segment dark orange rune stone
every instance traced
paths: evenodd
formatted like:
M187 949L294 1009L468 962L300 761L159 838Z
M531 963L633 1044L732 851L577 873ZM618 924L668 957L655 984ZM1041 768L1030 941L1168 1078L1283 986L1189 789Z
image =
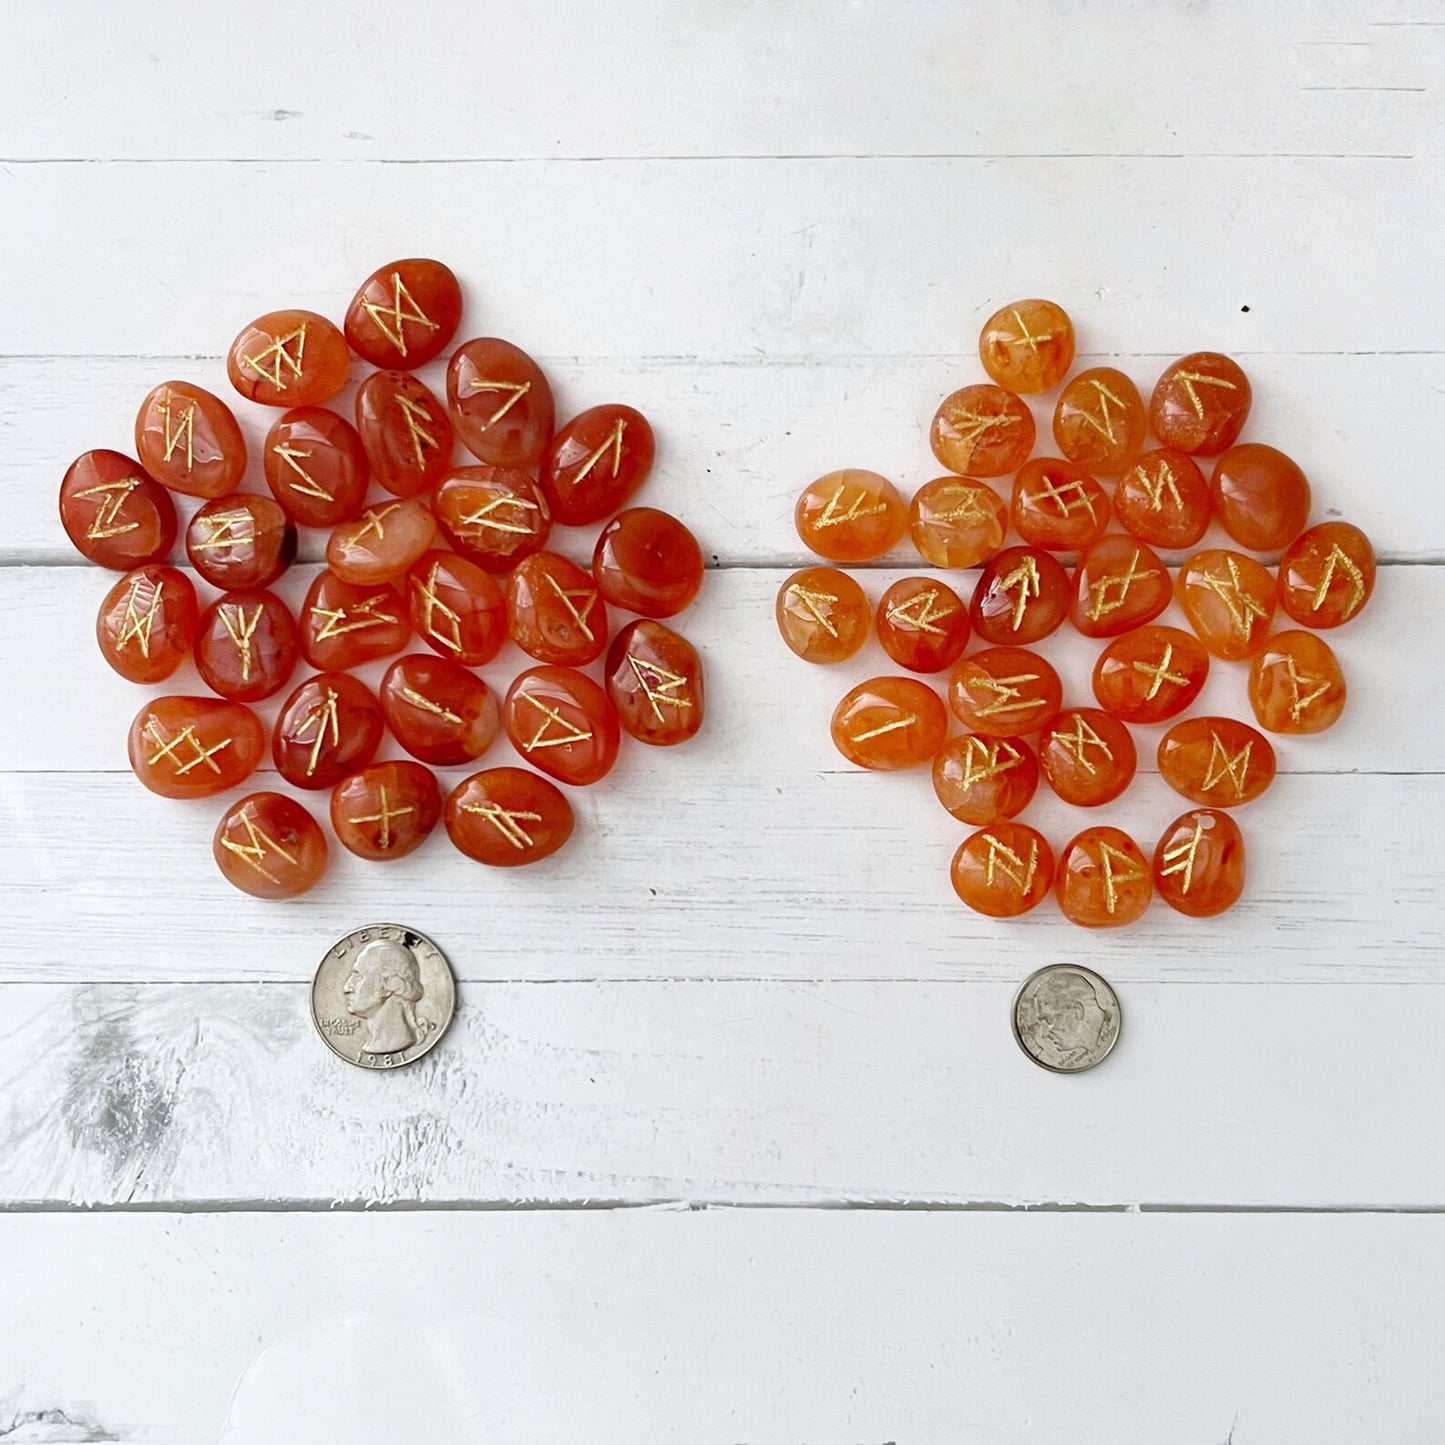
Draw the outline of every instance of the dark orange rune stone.
M861 587L851 576L833 567L810 567L794 573L780 587L774 607L778 631L789 648L805 661L827 664L853 657L867 639L872 625L872 609Z
M1230 908L1243 893L1246 871L1245 848L1241 831L1229 815L1206 807L1188 812L1172 822L1161 837L1153 857L1153 880L1160 897L1175 910L1193 917L1212 917Z
M184 574L168 566L150 566L128 573L113 585L103 600L96 619L96 638L105 661L120 675L136 683L156 683L172 675L190 651L198 619L198 605L194 587Z
M1276 772L1276 757L1271 743L1253 727L1230 717L1206 716L1186 719L1172 726L1159 742L1157 757L1160 774L1168 785L1191 801L1210 807L1225 808L1242 805L1261 795L1273 780Z
M1031 410L1016 396L997 385L977 384L955 391L942 401L930 425L929 440L936 459L951 472L976 477L997 477L1016 471L1029 456L1035 440L1035 424Z
M284 412L269 430L263 449L263 470L268 487L279 504L294 521L302 525L329 528L356 517L364 506L368 481L367 457L358 433L339 414L320 407L298 407Z
M1034 827L1004 820L984 827L967 838L955 853L951 866L951 884L962 901L973 910L991 917L1006 918L1018 916L1034 908L1051 890L1055 868L1054 855L1047 841Z
M935 673L954 664L967 644L970 629L967 609L957 594L945 584L930 577L906 577L889 586L879 601L876 617L877 636L884 650L894 662L912 672Z
M463 780L446 800L445 827L457 849L475 860L491 866L510 867L534 863L558 851L572 834L575 821L573 811L564 794L549 781L523 769L504 767L481 771Z
M947 711L934 689L913 678L883 676L870 679L849 690L832 715L831 734L838 751L854 765L875 770L899 770L930 762L944 742L948 731Z
M1156 382L1149 404L1149 426L1162 445L1187 453L1212 455L1223 451L1235 443L1249 412L1252 396L1250 384L1243 370L1230 357L1210 352L1193 353L1169 364Z
M380 744L384 730L383 715L376 699L363 683L345 673L320 673L304 681L286 698L274 724L271 753L279 773L294 786L310 789L329 788L370 762Z
M283 407L319 405L333 397L347 382L351 358L342 332L326 318L307 310L284 310L263 315L242 329L232 344L226 361L229 378L239 394L262 404Z
M1113 637L1150 621L1166 609L1173 596L1173 582L1165 565L1149 547L1127 536L1115 534L1101 538L1082 554L1075 571L1071 620L1078 631L1089 637Z
M330 804L331 823L339 841L351 852L374 862L403 857L415 850L429 836L441 816L442 801L436 777L429 768L413 761L384 761L365 767L335 785Z
M282 899L296 896L309 890L325 872L328 851L324 833L308 810L293 799L275 792L263 791L245 796L226 810L213 836L213 856L223 876L237 889L262 899Z
M1169 626L1151 625L1137 628L1118 637L1101 652L1093 670L1092 684L1096 699L1105 710L1127 723L1157 723L1178 715L1196 699L1208 676L1210 655L1193 635Z
M510 740L529 763L563 782L575 785L590 785L606 775L616 761L620 744L620 729L616 711L604 691L586 675L571 668L546 665L524 671L514 679L503 704L503 725Z
M418 637L436 651L468 666L480 666L495 657L507 639L507 612L505 596L494 578L480 567L457 554L436 550L425 553L406 574L405 586L410 619Z
M1000 645L1029 644L1054 632L1069 613L1071 586L1063 566L1048 551L1030 547L1007 547L984 566L971 600L970 615L973 628L981 640Z
M596 659L606 650L608 639L608 614L595 579L569 558L545 550L523 560L507 577L506 594L507 626L513 641L526 653L544 663L580 667Z
M477 674L450 659L426 654L410 654L393 662L382 679L380 699L386 721L400 745L423 762L445 767L469 763L486 752L500 732L500 710L495 694Z
M236 489L244 475L247 459L246 444L232 412L221 399L199 387L183 381L167 381L153 389L143 400L135 424L135 440L138 458L150 476L176 492L206 498L216 497Z
M444 406L420 380L404 371L373 372L362 384L356 395L357 428L373 475L385 490L399 497L414 497L434 488L451 468L455 436Z
M1037 788L1039 772L1035 756L1023 739L988 737L970 733L950 738L932 761L932 779L935 792L944 809L957 819L975 827L993 824L1015 816L1029 804Z
M147 475L139 463L117 452L100 449L85 452L72 463L61 482L59 508L63 528L78 551L88 560L119 572L165 561L176 537L177 521L174 503L166 489Z
M1009 513L1020 536L1029 545L1076 552L1087 547L1103 535L1109 519L1110 508L1107 494L1094 478L1073 463L1059 458L1039 457L1025 463L1015 477Z
M1254 443L1231 446L1215 462L1210 482L1215 508L1224 530L1242 546L1254 551L1269 552L1284 548L1298 537L1308 523L1311 495L1309 483L1299 466L1283 453L1267 445Z
M151 699L136 716L130 728L128 744L129 761L139 780L151 791L169 798L201 798L216 795L238 785L252 774L265 752L265 732L256 714L242 704L199 696L165 696Z
M1113 500L1114 512L1121 526L1130 534L1155 547L1179 549L1195 545L1206 533L1213 511L1213 499L1208 482L1191 456L1168 447L1148 451L1124 471L1116 486Z
M689 529L673 516L653 508L637 507L618 513L600 533L593 554L592 573L607 603L654 619L674 616L692 603L702 585L704 566L701 549Z
M448 409L458 439L481 462L500 468L531 468L539 461L554 433L555 409L551 387L537 363L519 348L495 337L468 340L452 355L447 378Z
M1146 416L1140 393L1131 379L1117 369L1103 367L1084 370L1072 378L1059 397L1053 417L1053 435L1063 457L1099 476L1118 477L1140 454L1146 437Z
M651 426L640 412L622 404L607 404L588 409L567 422L552 439L541 459L538 482L556 522L576 527L599 522L618 510L639 488L652 468L655 446Z
M976 566L994 555L1003 544L1008 524L1007 504L987 483L962 476L945 476L926 483L913 495L909 507L909 533L920 557L936 566L960 568Z
M800 539L813 552L832 561L855 562L873 559L889 551L902 537L908 526L908 511L894 484L875 472L847 468L824 475L803 489L795 506L794 523Z
M527 472L492 466L454 468L438 488L433 505L437 523L452 546L490 572L503 574L544 546L552 526L548 505Z
M458 327L462 309L461 289L453 272L440 261L411 257L380 267L362 283L346 312L344 327L346 340L358 355L375 367L409 370L424 365L445 351Z
M1323 731L1338 721L1346 702L1346 683L1333 651L1323 639L1310 632L1295 630L1271 635L1252 661L1248 689L1251 706L1261 726L1275 733L1305 734Z
M1178 600L1196 634L1213 655L1229 660L1242 660L1258 650L1267 635L1275 607L1276 591L1274 576L1257 561L1241 553L1217 549L1197 552L1178 571L1175 586Z
M1073 361L1075 340L1072 322L1063 308L1048 300L1025 299L1000 308L984 324L980 334L979 355L985 370L993 381L1013 393L1032 393L1052 390L1063 379Z
M310 584L300 615L302 652L311 665L323 671L343 671L402 650L410 640L412 633L403 599L388 585L366 587L353 585L324 568Z
M202 679L217 694L235 701L252 702L275 694L290 680L300 653L297 626L282 599L267 591L226 592L203 613L195 639L195 662Z
M1058 713L1062 705L1062 685L1058 673L1049 662L1034 652L1014 647L992 647L963 658L954 669L949 682L949 705L960 722L974 731L992 738L1009 738L1044 728Z
M1373 591L1376 573L1375 555L1368 539L1360 529L1344 522L1325 522L1307 530L1287 549L1278 569L1279 606L1295 621L1316 629L1334 628L1352 619L1362 609Z
M606 688L623 730L641 742L662 746L676 745L693 737L701 726L704 714L703 668L697 651L685 638L658 622L644 619L629 624L618 633L607 654Z
M1133 779L1137 764L1136 748L1127 727L1111 714L1095 708L1064 709L1041 733L1038 753L1041 770L1054 792L1066 802L1083 807L1099 806L1119 797Z
M198 573L215 586L230 590L266 588L287 569L297 554L297 528L273 497L247 493L233 493L208 501L194 513L184 535L187 555Z
M369 585L396 581L430 549L436 537L437 525L429 505L419 498L389 500L367 509L355 520L343 523L333 530L326 548L327 563L335 574L355 585Z
M1061 911L1073 922L1085 927L1113 927L1135 922L1147 909L1154 893L1149 862L1131 837L1115 827L1099 826L1083 830L1066 845L1060 856L1056 872L1056 890Z

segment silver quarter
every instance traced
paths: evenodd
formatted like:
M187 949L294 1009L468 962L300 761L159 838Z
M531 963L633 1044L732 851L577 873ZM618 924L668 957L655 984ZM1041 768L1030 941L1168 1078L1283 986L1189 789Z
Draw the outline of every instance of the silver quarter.
M1026 1055L1039 1066L1059 1074L1085 1071L1102 1062L1116 1044L1121 1029L1121 1010L1117 996L1108 981L1088 968L1068 963L1047 966L1030 975L1018 990L1013 1003L1012 1025L1015 1038Z
M311 1008L314 1025L329 1048L348 1062L368 1069L392 1069L411 1063L432 1049L446 1031L455 1012L456 994L454 978L446 958L432 940L417 931L394 924L372 924L349 933L330 948L321 961L312 984Z

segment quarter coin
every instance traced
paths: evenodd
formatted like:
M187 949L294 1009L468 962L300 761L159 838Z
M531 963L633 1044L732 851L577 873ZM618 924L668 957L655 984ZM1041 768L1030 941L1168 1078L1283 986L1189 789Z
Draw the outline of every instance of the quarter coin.
M1026 979L1014 998L1012 1020L1014 1036L1027 1056L1043 1068L1060 1073L1080 1072L1096 1066L1112 1051L1121 1030L1121 1008L1111 984L1090 969L1073 964L1057 964L1041 968Z

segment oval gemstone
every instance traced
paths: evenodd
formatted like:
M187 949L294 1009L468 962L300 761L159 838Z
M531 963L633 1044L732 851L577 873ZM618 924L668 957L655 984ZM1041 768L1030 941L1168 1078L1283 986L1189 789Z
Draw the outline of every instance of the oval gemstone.
M1242 833L1229 814L1206 808L1191 811L1174 820L1165 830L1154 852L1152 871L1154 884L1161 898L1177 911L1193 917L1212 917L1230 908L1242 896L1245 880L1245 851Z
M364 586L396 581L428 551L436 538L436 521L429 507L419 498L392 500L367 509L356 519L334 528L326 548L327 562L333 572L347 582Z
M405 371L377 371L366 378L356 394L357 429L372 473L384 489L397 497L414 497L434 488L451 468L455 434L444 406L420 380Z
M1071 587L1063 566L1047 551L1030 547L1007 547L984 566L975 588L970 607L971 626L981 639L997 645L1029 644L1055 632L1069 612Z
M212 691L231 700L248 702L260 700L277 692L289 681L299 656L299 639L296 624L282 599L267 591L227 592L205 610L195 635L195 659L198 672Z
M247 448L234 415L222 400L204 389L183 381L167 381L153 389L143 400L135 424L135 440L138 458L149 475L175 492L212 499L234 490L241 482L247 463Z
M700 547L687 527L669 514L656 509L639 507L621 512L608 523L598 537L593 556L593 574L605 600L612 605L653 618L671 617L685 609L696 597L702 583L704 566Z
M379 368L411 369L422 366L441 354L451 342L461 319L462 295L456 276L443 262L422 258L406 258L378 268L361 285L349 306L344 320L345 339L362 359Z
M62 524L72 543L86 560L122 572L163 562L172 548L178 527L175 507L169 492L145 473L139 463L117 452L98 448L81 454L67 470L60 486L59 509Z
M1129 533L1152 546L1179 550L1196 544L1206 533L1213 513L1213 500L1209 485L1197 464L1186 454L1168 447L1148 451L1124 471L1115 488L1113 506L1120 525Z
M1084 829L1067 844L1060 855L1056 873L1056 890L1061 911L1074 923L1091 928L1121 926L1134 922L1146 911L1154 893L1150 864L1132 838L1121 830L1107 825Z
M1254 551L1271 552L1283 548L1298 537L1308 522L1311 494L1306 476L1292 459L1271 446L1253 443L1232 446L1217 458L1209 481L1216 512L1225 531L1239 544Z
M895 486L880 474L858 469L846 469L825 474L804 488L795 506L795 526L800 539L813 553L833 561L855 562L873 559L890 550L902 537L908 525L908 512Z
M211 797L238 785L252 774L265 752L265 734L259 719L243 704L203 697L174 695L153 698L141 709L131 725L128 742L129 761L139 780L151 791L171 799Z
M1063 457L1093 473L1108 477L1118 476L1140 455L1146 436L1146 413L1138 389L1128 376L1114 368L1100 367L1079 372L1066 386L1058 399L1053 418L1053 435Z
M264 791L246 795L224 813L213 837L213 856L223 876L235 887L255 897L274 900L294 897L309 890L325 872L328 851L324 833L307 809L292 799L276 792Z
M372 861L386 861L408 855L427 839L439 819L442 805L439 786L431 770L417 762L403 760L374 763L343 779L332 791L329 814L338 840L353 854Z
M504 594L492 576L472 562L451 552L431 551L423 555L407 573L405 584L410 619L418 637L438 652L468 666L480 666L495 657L507 639L507 615Z
M503 574L544 546L552 526L546 503L528 473L491 466L457 468L451 471L436 492L433 507L438 526L454 548L490 572Z
M1149 547L1130 538L1116 534L1101 538L1083 553L1074 573L1074 594L1070 616L1077 630L1088 637L1113 637L1151 621L1166 609L1173 596L1173 584L1166 566Z
M1107 495L1096 480L1076 464L1060 458L1042 457L1027 461L1015 476L1009 513L1021 538L1029 545L1078 552L1101 538L1109 520L1110 508Z
M386 585L366 587L348 583L325 568L313 580L300 613L301 646L305 658L320 671L343 671L402 650L412 637L404 603L393 588Z
M599 522L616 512L640 487L652 468L655 446L652 427L641 413L626 405L608 404L587 409L566 423L552 439L541 459L538 482L556 522L577 527Z
M1272 782L1276 772L1276 759L1272 745L1257 729L1230 717L1207 716L1186 719L1172 726L1159 742L1157 757L1159 772L1169 786L1192 801L1216 809L1242 805L1259 796Z
M1006 821L988 825L968 837L955 853L951 866L951 884L962 901L974 911L995 918L1016 917L1034 908L1049 892L1054 879L1055 859L1047 840L1035 829L1024 824Z
M775 620L785 644L798 656L809 662L824 664L834 663L852 657L865 643L871 630L872 610L861 587L852 577L836 568L812 567L795 572L780 586L775 605Z
M263 449L263 472L272 496L297 524L330 528L358 516L364 506L368 481L367 457L358 433L339 414L320 407L299 407L285 411L270 428Z
M1100 654L1093 671L1093 691L1101 707L1124 722L1149 724L1164 721L1184 711L1197 697L1209 674L1209 654L1196 638L1178 628L1150 624L1116 637Z
M126 574L108 591L101 604L96 621L97 642L107 663L120 675L136 683L156 683L172 675L190 651L198 620L198 605L194 587L184 574L169 566L148 566Z
M213 585L230 591L266 588L285 572L297 554L296 526L272 497L246 493L233 493L206 502L192 517L185 534L186 553L198 573Z
M908 577L891 584L879 601L876 617L877 636L885 652L900 666L914 672L933 673L951 666L964 651L970 632L967 608L950 587L930 577Z
M1111 714L1095 708L1064 709L1040 734L1039 761L1042 773L1055 793L1066 802L1083 807L1100 806L1118 797L1133 779L1137 764L1136 748L1127 727Z
M909 505L909 533L920 557L938 567L963 568L976 566L994 555L1002 547L1008 526L1008 505L987 483L966 477L948 476L931 480L915 492Z
M1250 703L1261 726L1275 733L1304 734L1319 732L1333 726L1344 710L1346 699L1346 682L1331 647L1321 638L1310 632L1294 630L1271 635L1252 661L1248 687Z
M997 385L979 384L956 390L942 401L930 425L929 440L936 459L951 472L976 477L997 477L1016 471L1029 456L1035 440L1035 423L1029 407L1016 396Z
M520 866L540 861L559 850L573 833L574 813L564 794L546 779L521 769L506 767L483 770L463 780L448 798L445 815L446 829L457 849L480 863L501 867Z
M701 726L704 714L703 668L698 653L685 638L658 622L645 619L630 623L619 632L609 648L606 667L607 692L623 730L641 742L661 746L673 746L692 738Z
M1369 540L1359 528L1344 522L1327 522L1306 530L1286 551L1278 571L1279 606L1296 622L1318 629L1328 629L1342 625L1360 612L1372 593L1376 574L1375 556Z
M1044 728L1058 713L1062 705L1062 683L1056 670L1046 659L1027 649L1008 647L990 647L962 659L955 667L949 683L949 704L955 716L969 729L992 738L1008 738Z
M543 663L580 667L598 658L608 646L608 614L595 579L570 559L557 553L544 551L523 560L508 576L506 594L507 626L513 641L525 652Z
M329 788L371 761L383 736L383 717L379 704L364 684L348 674L327 672L308 678L288 695L275 721L272 742L273 759L280 774L294 786L309 789Z
M1219 353L1199 352L1180 358L1167 367L1156 382L1149 404L1149 426L1161 443L1184 453L1213 455L1234 444L1247 418L1252 398L1250 383L1243 370L1232 359Z
M555 408L551 387L537 363L521 349L499 338L480 338L465 342L452 356L447 377L448 410L457 436L471 453L487 465L509 469L530 468L538 462L554 432Z
M411 653L393 662L383 677L379 696L387 724L402 747L422 761L441 767L469 763L485 753L501 731L500 711L495 694L478 675L445 657Z
M620 728L616 712L604 691L586 675L567 667L541 666L522 672L510 686L503 707L503 725L511 742L529 763L565 783L587 786L605 776L617 759L620 742Z
M1075 340L1072 322L1063 308L1051 301L1033 298L1014 302L997 310L984 324L980 334L979 355L985 370L994 382L1014 393L1033 393L1051 390L1063 379L1073 361Z
M343 333L330 321L312 311L292 309L264 314L243 328L232 343L226 364L231 383L241 395L261 404L283 407L320 405L339 392L348 379L350 356Z
M950 738L934 758L932 769L933 788L941 804L952 816L974 827L990 825L1018 815L1033 798L1039 779L1037 760L1028 745L1020 738L999 738L970 733Z
M1257 651L1266 637L1275 608L1276 590L1273 575L1256 560L1237 552L1212 548L1195 554L1179 569L1175 585L1177 598L1197 636L1212 654L1227 660L1242 660Z
M838 751L854 765L875 770L900 770L930 762L944 742L948 731L947 713L936 691L914 678L883 676L870 679L851 689L837 705L831 720L831 734Z

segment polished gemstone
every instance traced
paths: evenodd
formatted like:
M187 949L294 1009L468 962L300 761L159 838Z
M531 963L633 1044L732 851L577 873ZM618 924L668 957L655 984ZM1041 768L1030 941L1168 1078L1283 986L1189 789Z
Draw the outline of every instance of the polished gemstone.
M447 375L448 410L458 439L483 463L499 468L522 469L535 467L552 437L556 418L552 389L537 363L518 347L498 338L480 338L464 342L452 356Z
M849 690L832 715L831 735L840 753L857 766L877 770L899 770L930 762L945 740L948 728L947 711L935 690L914 678L883 676L870 679Z
M1192 353L1168 365L1156 383L1149 404L1149 428L1163 445L1186 453L1212 455L1223 451L1235 443L1249 412L1252 395L1249 380L1235 361L1217 352Z
M346 312L344 327L346 340L360 357L375 367L406 369L418 368L444 352L459 326L462 308L461 290L455 274L441 262L422 258L408 258L380 267L362 283Z
M962 901L974 911L996 918L1016 917L1035 907L1051 891L1056 860L1046 839L1035 828L1015 822L1003 821L986 826L968 837L955 853L951 866L951 884Z
M405 586L409 616L417 636L434 650L468 666L478 666L493 660L507 640L507 607L504 593L492 576L476 564L457 554L433 549L418 559L406 573Z
M690 529L671 515L653 508L639 507L626 510L614 517L599 534L593 554L592 572L605 600L611 605L652 618L668 618L682 611L694 601L702 584L704 568L702 552Z
M355 518L364 507L368 482L368 461L358 432L337 413L320 407L297 407L284 412L268 431L263 450L263 472L272 496L297 524L329 528Z
M106 661L120 675L136 683L158 683L173 674L191 649L198 619L198 605L194 587L183 573L168 566L152 565L128 573L112 586L101 603L96 622L97 642Z
M1116 638L1099 654L1092 675L1093 691L1101 707L1126 723L1157 723L1178 715L1196 699L1209 674L1209 654L1196 637L1170 626L1150 625L1139 627Z
M241 395L259 403L287 408L322 404L339 392L348 379L350 356L343 333L326 318L306 310L285 310L265 314L242 329L231 345L226 366L231 383Z
M604 777L616 761L620 743L620 729L616 711L604 691L586 675L572 668L544 665L521 672L509 688L502 710L503 725L511 742L529 763L558 780L575 785L588 785Z
M363 586L398 581L433 545L438 527L429 505L419 498L389 500L367 509L355 520L341 524L333 530L327 544L326 557L331 570L342 579Z
M1308 524L1311 496L1309 483L1296 462L1275 448L1251 442L1230 447L1215 462L1210 481L1217 516L1227 534L1242 546L1257 552L1274 552L1294 541Z
M1074 923L1091 928L1121 926L1134 922L1146 912L1153 895L1153 881L1149 862L1129 834L1108 825L1085 829L1067 843L1059 858L1056 873L1056 890L1061 911Z
M329 788L373 759L384 732L383 716L377 700L363 683L345 673L324 672L305 680L287 696L275 721L272 740L273 760L282 777L295 786L310 789Z
M388 585L366 587L348 583L325 568L313 580L300 613L301 642L303 654L311 665L322 671L343 671L402 650L410 640L412 633L403 599Z
M1295 621L1316 629L1332 629L1352 619L1362 609L1372 593L1376 575L1375 555L1368 539L1359 528L1344 522L1327 522L1308 529L1287 549L1278 569L1279 606Z
M1112 637L1149 622L1165 610L1173 596L1172 579L1162 560L1146 545L1126 536L1114 534L1096 541L1081 555L1074 576L1074 594L1070 616L1075 628L1088 637Z
M166 489L146 474L139 463L117 452L100 449L82 453L66 471L59 492L59 512L64 529L77 550L88 560L119 572L165 561L176 537L177 520L174 502Z
M979 352L984 369L995 383L1014 393L1035 393L1053 389L1066 375L1073 360L1075 340L1073 326L1067 313L1055 303L1044 299L1025 299L1002 307L985 322L980 335Z
M406 372L392 370L372 373L358 389L355 406L359 436L373 476L386 491L398 497L413 497L432 490L451 469L455 435L445 407L419 379Z
M297 534L295 525L271 495L233 493L206 502L193 514L185 534L186 553L198 573L213 585L230 591L266 588L285 572L297 554Z
M1008 525L1008 510L1005 501L987 483L962 476L946 476L929 481L914 493L909 506L909 533L920 557L938 567L968 568L988 560L1002 547Z
M932 673L950 667L961 655L967 643L970 631L967 607L951 588L933 577L906 577L892 584L881 597L876 614L876 629L880 644L893 661L911 672Z
M606 689L624 731L641 742L662 746L676 745L693 737L702 725L705 709L703 667L696 649L683 637L656 620L639 619L621 629L609 648L606 666Z
M1213 499L1209 484L1191 456L1168 447L1147 451L1120 475L1113 497L1114 512L1121 526L1130 534L1154 547L1180 549L1195 545L1206 533L1213 513Z
M1053 791L1064 801L1078 806L1093 807L1108 803L1124 792L1136 773L1137 757L1134 742L1126 726L1111 714L1096 708L1075 708L1063 710L1041 733L1038 753L1041 770Z
M1172 726L1159 742L1157 760L1160 774L1170 787L1192 801L1208 807L1225 808L1247 804L1266 790L1276 775L1276 757L1271 743L1256 729L1231 717L1204 716L1186 719Z
M195 662L203 681L217 694L236 701L253 702L276 693L289 681L300 654L297 626L283 600L267 591L226 592L203 612L195 637Z
M1146 437L1146 415L1139 391L1130 378L1114 368L1103 367L1084 370L1072 378L1059 397L1053 417L1053 435L1063 457L1097 475L1112 477L1120 475L1140 454Z
M948 693L951 710L965 727L991 738L1007 738L1039 730L1052 721L1062 707L1062 685L1058 673L1047 660L1027 649L1003 646L984 649L960 660L951 674Z
M1155 887L1162 900L1181 913L1195 917L1212 917L1230 908L1242 895L1246 873L1244 840L1240 830L1229 814L1208 808L1194 809L1173 821L1164 832L1154 852L1152 872Z
M1229 660L1242 660L1260 649L1268 632L1276 601L1275 578L1262 564L1243 554L1226 550L1206 550L1195 554L1179 569L1175 585L1178 601L1204 646L1214 655Z
M139 780L151 791L170 798L200 798L216 795L240 784L255 770L265 751L265 732L255 713L242 704L207 697L174 695L153 698L141 709L131 725L128 742L129 761Z
M593 407L577 415L558 430L541 458L538 482L556 522L574 527L600 522L620 509L644 482L653 464L655 446L652 429L646 418L633 408L618 403Z
M833 561L854 562L869 560L883 555L900 541L908 525L908 511L895 486L876 472L847 469L828 473L806 486L798 498L794 516L796 530L803 543L816 554Z
M387 724L400 745L419 760L442 767L469 763L485 753L501 731L500 710L495 694L477 674L448 658L426 654L408 654L389 665L378 693Z
M1010 515L1019 536L1030 545L1058 550L1079 551L1101 538L1109 521L1110 507L1107 495L1096 480L1076 464L1060 458L1042 457L1027 461L1017 473L1011 494Z
M265 791L247 795L231 806L222 817L213 837L213 856L223 876L235 887L253 896L272 900L294 897L309 890L325 872L328 850L323 831L306 807L281 793Z
M1021 738L998 738L969 733L950 738L934 758L932 768L933 787L941 804L952 816L976 828L1014 817L1029 804L1038 786L1039 770L1034 754Z
M1069 612L1071 590L1069 578L1061 564L1048 551L1031 547L1011 547L1003 550L984 566L973 594L970 609L972 627L981 640L1000 645L1028 644L1039 640L1056 630Z
M454 845L463 853L481 863L499 867L521 866L539 861L558 851L572 835L575 821L573 811L564 794L549 781L523 769L504 767L483 770L463 780L446 800L445 825Z
M426 841L441 816L442 801L435 773L418 762L403 760L372 763L335 784L330 801L330 818L338 840L352 853L371 861L385 861L406 856Z
M929 438L934 455L943 466L954 473L976 477L997 477L1016 471L1029 456L1035 440L1035 423L1029 407L1012 393L997 385L981 384L964 387L943 399L930 425Z
M776 597L775 616L778 629L789 649L808 662L827 664L842 661L856 654L868 638L872 623L872 609L860 585L844 571L827 567L807 567L786 578Z
M135 424L135 444L140 462L150 476L175 492L212 499L237 489L248 463L246 444L232 412L221 399L199 387L183 381L167 381L153 389L143 400Z
M508 575L506 589L507 626L513 641L527 654L544 663L580 667L596 659L607 649L609 616L596 580L568 557L545 550L525 559Z
M453 468L436 492L433 507L437 523L451 545L490 572L504 573L545 545L552 526L547 504L527 472L492 466Z
M1271 635L1251 663L1248 690L1250 703L1260 726L1275 733L1300 734L1316 733L1331 727L1341 716L1346 702L1346 682L1332 649L1323 639L1310 632L1294 630Z

